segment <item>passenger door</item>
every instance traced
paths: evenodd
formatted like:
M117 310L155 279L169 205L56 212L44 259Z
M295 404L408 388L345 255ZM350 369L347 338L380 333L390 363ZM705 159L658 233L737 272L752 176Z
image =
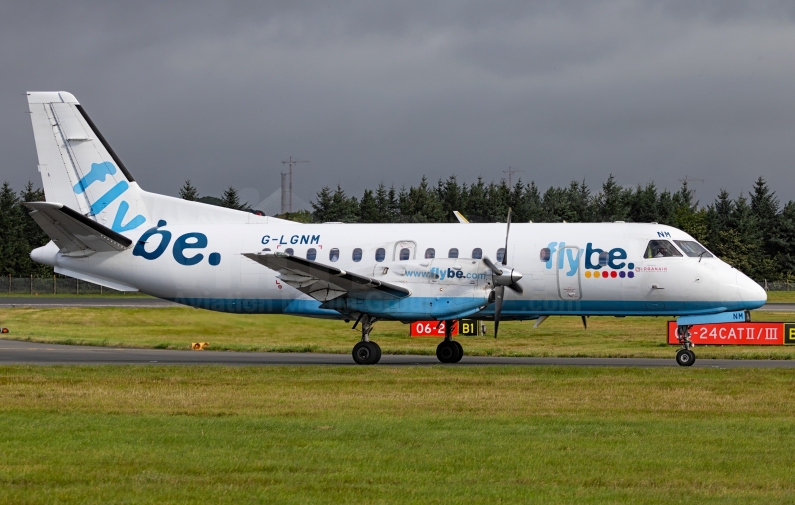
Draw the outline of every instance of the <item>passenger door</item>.
M582 259L582 252L580 248L576 246L566 246L559 250L556 260L559 294L562 300L578 300L582 297L580 282L580 274Z

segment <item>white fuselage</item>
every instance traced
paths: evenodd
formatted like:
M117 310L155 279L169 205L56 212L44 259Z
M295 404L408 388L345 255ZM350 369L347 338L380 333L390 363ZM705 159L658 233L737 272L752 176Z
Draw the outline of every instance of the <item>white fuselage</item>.
M406 320L439 316L430 305L454 304L476 292L487 293L491 286L474 249L496 262L505 240L505 224L301 224L282 221L257 223L253 218L249 224L213 224L162 226L141 245L148 258L127 250L120 253L98 253L82 259L55 254L57 248L49 248L54 266L135 287L145 293L197 307L221 311L247 313L283 313L320 317L345 317L337 311L320 308L320 303L279 280L279 274L241 255L269 249L306 258L310 248L316 251L315 261L360 274L379 277L392 284L408 286L412 293L412 307L395 311L395 319ZM704 314L759 308L767 300L764 290L740 272L716 257L679 257L643 258L649 240L694 240L681 230L657 224L594 223L572 224L513 224L508 249L508 265L522 273L523 295L507 290L503 319L531 319L543 315L671 315ZM472 317L488 317L494 312L491 304ZM447 260L451 249L458 249L458 260ZM127 236L140 241L143 230ZM541 259L543 248L549 249L549 258ZM361 249L359 261L354 260L354 249ZM426 258L427 249L433 249L435 258ZM599 250L608 259L599 264ZM427 275L434 267L441 275ZM207 244L194 236L205 235Z

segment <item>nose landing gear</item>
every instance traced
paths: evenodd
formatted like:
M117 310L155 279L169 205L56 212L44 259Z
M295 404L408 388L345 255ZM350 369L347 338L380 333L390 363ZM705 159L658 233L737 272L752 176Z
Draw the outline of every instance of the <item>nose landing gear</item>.
M375 364L379 362L381 357L381 349L378 344L369 340L369 335L377 319L364 314L363 313L353 326L354 330L356 326L361 320L362 326L361 330L362 334L362 340L354 346L352 353L352 357L357 364L364 365Z
M441 363L458 363L462 358L464 353L462 345L458 342L452 339L452 325L455 321L445 321L445 338L437 347L436 353L437 357Z
M677 338L679 343L682 347L676 352L676 361L681 366L692 366L696 359L694 352L690 349L693 345L690 332L691 325L685 326L677 326Z

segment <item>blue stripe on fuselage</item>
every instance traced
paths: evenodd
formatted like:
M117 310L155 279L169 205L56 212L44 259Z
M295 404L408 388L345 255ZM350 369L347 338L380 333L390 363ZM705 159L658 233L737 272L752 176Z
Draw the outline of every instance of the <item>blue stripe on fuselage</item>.
M619 301L507 300L504 304L502 314L513 319L533 319L540 315L584 315L669 316L711 314L729 311L750 310L763 306L765 301L723 301L719 302L689 301L676 302L666 301L663 306L652 308L645 301ZM344 318L338 311L320 308L320 301L300 299L238 299L216 298L166 298L172 301L193 307L222 312L257 314L282 314L317 317ZM426 304L432 303L440 304L445 302L436 298L412 298L410 305L403 310L397 309L391 311L394 320L420 320L428 317L427 311L420 309ZM493 316L493 304L481 312L470 317Z

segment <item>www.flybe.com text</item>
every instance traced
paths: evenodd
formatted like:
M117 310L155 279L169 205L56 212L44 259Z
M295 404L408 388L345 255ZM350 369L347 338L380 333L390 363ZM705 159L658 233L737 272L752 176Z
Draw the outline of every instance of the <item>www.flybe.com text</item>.
M486 273L469 272L464 272L460 270L455 270L451 268L446 269L434 267L427 271L422 271L406 270L406 277L412 277L429 278L441 280L456 278L457 279L485 279L487 275Z

